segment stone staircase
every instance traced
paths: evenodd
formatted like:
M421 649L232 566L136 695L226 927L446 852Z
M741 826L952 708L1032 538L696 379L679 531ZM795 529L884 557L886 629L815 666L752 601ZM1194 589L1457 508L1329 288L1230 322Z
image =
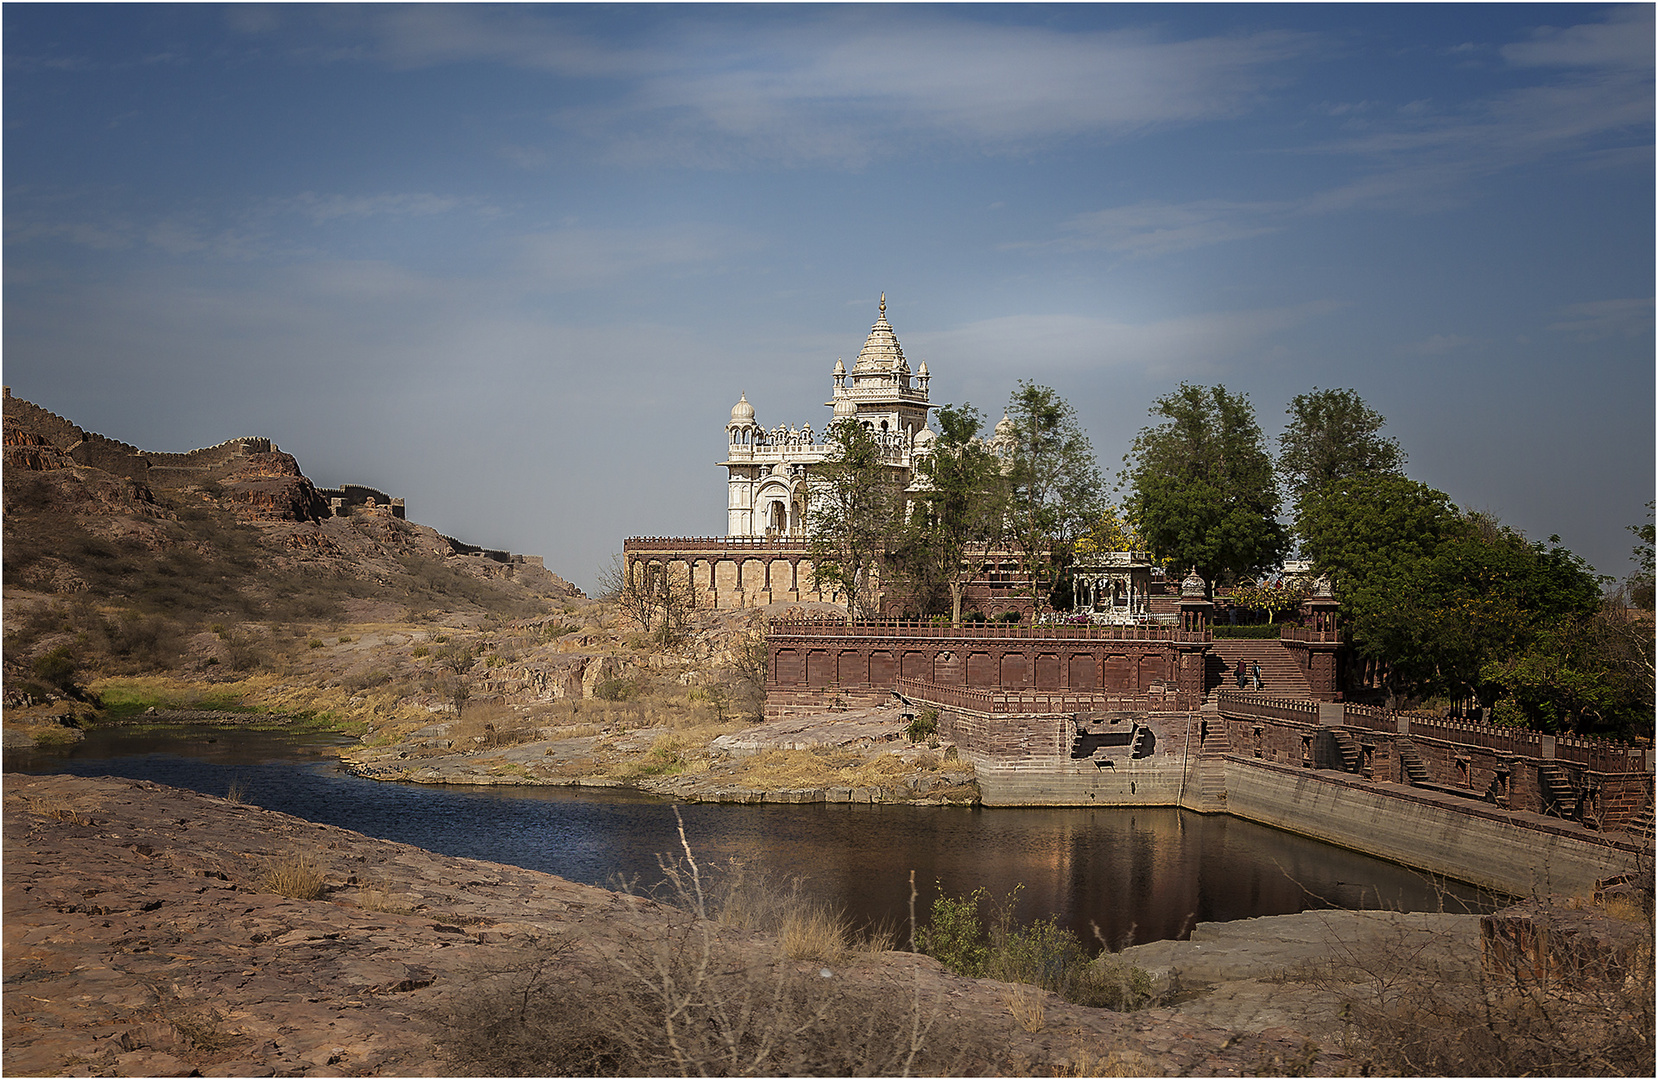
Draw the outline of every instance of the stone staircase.
M1539 780L1543 792L1544 814L1569 819L1576 813L1579 796L1562 770L1556 765L1544 765L1539 767Z
M1247 667L1257 662L1261 665L1262 694L1280 697L1308 699L1312 696L1310 686L1294 656L1275 639L1215 639L1207 654L1204 689L1206 696L1220 689L1236 689L1235 670L1240 657Z
M1231 752L1227 729L1228 725L1217 719L1210 719L1207 732L1202 745L1196 779L1201 807L1206 810L1217 812L1226 810L1227 805L1227 793L1223 758Z
M1359 773L1362 757L1361 748L1348 731L1339 728L1328 729L1342 763L1343 772Z
M1395 741L1395 752L1404 768L1407 782L1415 786L1426 786L1429 782L1429 773L1413 743L1407 738L1400 738Z

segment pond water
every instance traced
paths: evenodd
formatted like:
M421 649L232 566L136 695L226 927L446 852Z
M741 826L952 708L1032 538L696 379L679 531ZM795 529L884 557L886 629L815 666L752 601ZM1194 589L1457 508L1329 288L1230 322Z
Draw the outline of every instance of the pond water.
M1239 819L1167 809L980 809L908 806L683 804L615 789L435 786L374 782L346 774L333 751L351 740L329 735L256 732L214 727L173 726L162 729L100 728L67 752L5 752L5 771L123 776L223 795L236 783L248 803L443 853L522 866L597 885L660 882L659 856L679 853L676 806L699 864L722 867L734 858L783 887L800 877L804 890L863 923L906 928L912 870L919 893L916 911L923 917L940 888L955 895L983 887L999 898L1022 886L1017 911L1022 919L1054 916L1088 942L1098 934L1112 946L1187 936L1193 924L1330 907L1417 910L1491 910L1496 898L1470 886L1433 880L1394 864Z

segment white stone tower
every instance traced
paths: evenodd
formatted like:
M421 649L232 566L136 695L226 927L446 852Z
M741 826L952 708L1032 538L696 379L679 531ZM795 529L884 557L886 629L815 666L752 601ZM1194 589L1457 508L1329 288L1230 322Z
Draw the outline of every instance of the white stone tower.
M811 467L823 461L829 449L807 423L798 428L780 425L768 432L759 425L745 392L733 408L727 428L728 458L719 464L728 469L728 537L805 538L808 476ZM914 457L937 437L927 426L929 370L923 361L912 374L888 317L883 292L878 316L849 374L840 358L834 366L831 422L850 419L862 424L880 442L906 487L912 482Z

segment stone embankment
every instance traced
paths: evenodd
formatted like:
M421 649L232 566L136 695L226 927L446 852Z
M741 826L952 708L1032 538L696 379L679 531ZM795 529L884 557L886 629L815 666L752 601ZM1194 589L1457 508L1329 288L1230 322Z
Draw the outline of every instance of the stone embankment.
M212 797L139 781L11 775L4 797L4 1072L8 1075L442 1075L454 1067L444 1056L441 1016L482 983L523 969L528 952L551 938L574 943L553 977L582 980L625 942L660 938L672 911L654 902L507 866L444 856ZM937 1023L934 1038L971 1024L1034 1074L1104 1068L1117 1075L1249 1075L1295 1068L1322 1075L1345 1073L1351 1063L1303 1037L1336 1030L1333 1018L1273 1013L1264 1006L1281 988L1258 989L1256 1006L1232 1006L1233 1028L1162 1007L1124 1014L1077 1007L1045 994L1037 1023L1008 984L956 977L925 956L890 952L854 954L828 974L855 995L900 978ZM775 941L721 926L720 941L743 963L783 964ZM290 899L271 891L270 872L302 864L321 874L318 899ZM1251 920L1256 945L1280 941L1272 920ZM1165 947L1170 968L1206 943Z

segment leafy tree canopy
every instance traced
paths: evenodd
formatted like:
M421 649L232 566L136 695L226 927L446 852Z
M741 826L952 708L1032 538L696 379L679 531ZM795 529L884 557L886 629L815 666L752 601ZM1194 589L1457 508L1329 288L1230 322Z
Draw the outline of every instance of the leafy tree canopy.
M918 465L921 483L893 561L894 572L927 614L948 609L954 625L960 625L962 595L980 560L969 558L970 553L985 551L999 539L1004 518L1006 489L999 459L978 439L983 418L969 403L959 407L945 406L935 414L941 433Z
M1044 585L1055 583L1074 543L1098 517L1102 484L1091 446L1070 405L1049 388L1021 381L1012 395L1006 415L1012 430L1004 447L1004 467L1008 490L1006 539L1014 546L1031 583L1033 605L1040 609Z
M1382 474L1360 474L1335 480L1304 498L1298 524L1302 537L1302 550L1318 572L1329 576L1340 597L1355 597L1377 587L1385 592L1399 586L1398 578L1410 567L1433 554L1443 539L1458 527L1459 514L1445 494L1406 477Z
M1097 517L1075 544L1075 550L1078 555L1091 554L1098 552L1135 551L1149 551L1150 546L1127 517L1114 505L1104 504Z
M904 498L895 471L873 434L856 422L844 421L830 425L827 457L810 473L807 516L808 550L813 563L816 587L826 591L839 590L848 597L848 616L868 619L878 614L877 575L888 554L893 522L900 521Z
M1278 471L1294 503L1299 507L1306 496L1321 490L1335 481L1368 474L1398 475L1406 458L1396 439L1378 434L1385 423L1383 415L1368 407L1354 391L1345 389L1315 390L1295 397L1286 410L1289 420L1279 439Z
M1278 523L1279 497L1271 458L1247 395L1234 395L1221 386L1203 387L1182 383L1176 392L1156 400L1149 412L1164 422L1142 429L1125 461L1122 482L1128 489L1127 510L1137 530L1157 555L1172 560L1176 568L1194 566L1212 584L1242 575L1256 575L1278 563L1287 547L1286 530Z
M1647 505L1647 520L1644 524L1627 526L1629 530L1639 540L1633 550L1632 557L1638 568L1624 583L1625 597L1630 605L1650 612L1654 610L1655 580L1654 547L1655 543L1654 502L1650 500Z

